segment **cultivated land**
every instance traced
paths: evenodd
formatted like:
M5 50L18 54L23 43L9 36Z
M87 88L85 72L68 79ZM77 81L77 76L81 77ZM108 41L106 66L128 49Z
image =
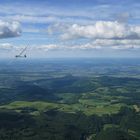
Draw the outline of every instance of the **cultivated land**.
M5 140L79 140L139 140L140 138L140 64L138 59L108 59L104 60L100 59L53 59L49 60L18 60L9 62L9 60L4 60L0 62L0 135L0 139Z

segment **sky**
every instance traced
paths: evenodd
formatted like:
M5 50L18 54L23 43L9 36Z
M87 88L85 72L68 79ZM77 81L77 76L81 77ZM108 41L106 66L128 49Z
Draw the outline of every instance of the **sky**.
M27 56L31 58L64 57L140 57L140 0L74 0L0 0L0 58L10 58L21 52L27 45Z

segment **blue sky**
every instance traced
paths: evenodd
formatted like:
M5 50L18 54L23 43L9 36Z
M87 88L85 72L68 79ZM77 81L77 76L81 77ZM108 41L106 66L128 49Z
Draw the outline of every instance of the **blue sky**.
M41 0L0 0L0 57L12 57L19 52L26 46L28 45L27 53L29 57L139 57L140 55L140 0L120 0L122 1L115 0Z

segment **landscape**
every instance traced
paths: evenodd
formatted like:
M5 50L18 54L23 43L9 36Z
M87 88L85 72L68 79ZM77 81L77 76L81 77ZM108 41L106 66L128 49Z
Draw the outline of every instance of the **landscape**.
M140 0L0 0L0 140L140 140Z
M81 58L75 59L62 59L50 59L46 60L42 59L38 60L24 60L16 59L9 63L10 60L4 60L0 61L0 139L3 140L69 140L140 140L140 63L139 59L85 59Z

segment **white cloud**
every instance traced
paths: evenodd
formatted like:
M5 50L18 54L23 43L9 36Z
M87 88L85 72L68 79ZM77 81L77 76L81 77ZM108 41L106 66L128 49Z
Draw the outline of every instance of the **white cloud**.
M129 45L134 46L140 45L140 40L136 39L137 40L132 39L134 40L126 39L122 40L118 40L114 39L115 40L111 39L95 39L97 40L93 41L93 44L96 45L109 47L113 46L117 46L118 44L118 46L123 45L121 46L125 45Z
M30 48L33 50L38 50L45 51L56 50L54 51L59 50L78 50L76 49L80 50L84 50L95 49L101 49L101 46L97 46L92 44L93 43L84 43L86 44L74 45L64 45L60 44L62 45L58 44L51 44L41 45L39 46L35 45Z
M0 38L1 38L16 37L21 35L21 30L19 22L13 21L12 22L4 21L0 20Z
M96 40L89 42L81 44L77 44L69 45L71 44L66 45L62 44L43 44L39 45L35 44L29 45L27 49L28 51L26 52L31 53L35 53L33 52L39 53L43 53L51 51L62 51L67 50L71 51L78 50L104 50L108 49L113 50L136 50L140 49L140 40L127 40L129 39L122 40L104 39L96 39ZM2 43L4 44L0 44L0 50L3 51L11 51L17 53L24 49L26 47L22 45L13 45L9 43Z
M13 49L13 46L9 43L3 43L1 44L0 45L0 50L9 51Z
M68 49L72 49L73 50L78 49L83 50L96 49L97 50L102 48L102 46L96 45L93 44L95 43L87 43L79 45L75 45L68 47Z
M44 51L54 50L62 47L59 46L61 45L51 44L45 44L39 45L31 44L33 45L29 45L27 48L28 51L36 51L37 50L38 51L39 50L43 52ZM8 43L2 43L0 44L0 48L1 52L3 50L14 51L18 51L16 52L21 51L27 46L23 45L15 45Z
M25 21L24 19L27 18L27 20L32 17L39 17L41 15L50 15L50 16L54 15L56 17L60 17L61 19L65 17L73 17L92 18L96 19L101 14L100 10L102 9L106 9L106 6L104 5L99 5L95 7L94 6L84 7L85 8L84 12L82 8L75 7L71 9L71 8L64 7L62 8L57 6L46 4L43 5L42 3L41 6L39 1L39 5L29 5L22 3L17 4L13 3L4 5L6 4L4 4L0 5L0 13L4 13L5 14L10 16L8 17L22 19ZM106 14L102 13L102 15L103 17L110 14ZM79 18L75 18L76 22ZM70 11L72 10L73 12ZM7 16L6 18L8 18ZM39 20L38 21L39 23Z
M59 45L53 44L47 44L45 45L35 46L31 48L34 49L45 51L54 50L60 48Z
M65 40L70 39L84 38L99 39L136 39L140 38L140 26L136 26L128 25L121 23L120 23L116 21L97 21L95 24L91 25L86 25L84 26L76 24L71 25L66 29L65 29L61 35L61 38Z
M118 47L118 45L110 47L113 49L118 50L133 50L140 49L140 46L138 45L133 46L128 44L129 45L120 45Z
M95 24L91 25L81 25L75 24L71 25L65 24L56 24L48 28L48 32L51 34L53 34L53 32L57 32L60 38L67 42L67 41L71 40L72 42L80 42L76 40L78 39L85 38L86 40L85 44L75 45L74 44L70 46L70 44L69 46L63 48L70 49L79 49L83 50L92 49L122 49L127 50L134 49L132 50L140 49L140 26L133 25L129 25L122 23L124 22L112 21L97 21Z
M89 43L81 45L80 45L76 48L80 47L78 48L93 49L115 49L120 50L118 49L123 50L127 50L134 49L132 50L139 49L140 49L140 40L130 40L126 39L122 40L102 39L97 39Z
M46 16L48 15L44 16L38 16L24 15L14 15L10 16L5 17L8 19L17 21L27 23L45 23L56 22L60 20L58 17L52 16Z

